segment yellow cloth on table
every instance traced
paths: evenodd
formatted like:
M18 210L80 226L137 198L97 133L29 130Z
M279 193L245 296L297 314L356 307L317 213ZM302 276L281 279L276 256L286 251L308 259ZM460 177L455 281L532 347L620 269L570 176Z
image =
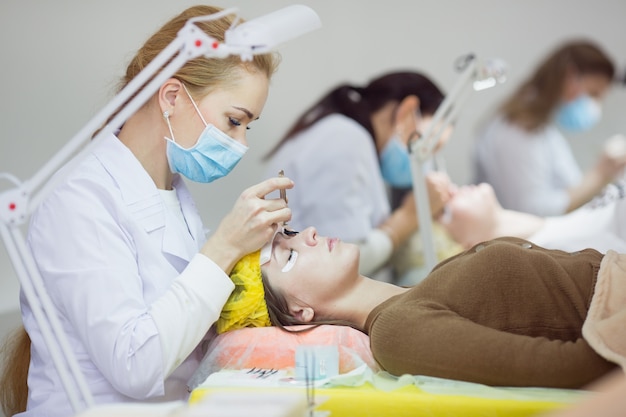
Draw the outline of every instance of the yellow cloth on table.
M471 396L466 393L452 394L429 393L413 385L406 385L391 391L380 390L369 383L354 387L346 386L315 389L316 411L329 412L332 417L390 416L399 417L445 417L453 416L474 417L523 417L538 416L549 411L571 406L573 400L554 399L542 392L542 389L536 389L538 393L534 399L530 393L526 399L512 394L510 398L489 398L478 396ZM227 387L199 387L191 392L190 403L194 404L209 396L225 392L236 392L244 399L247 392L259 394L261 392L274 393L299 391L305 396L305 388Z

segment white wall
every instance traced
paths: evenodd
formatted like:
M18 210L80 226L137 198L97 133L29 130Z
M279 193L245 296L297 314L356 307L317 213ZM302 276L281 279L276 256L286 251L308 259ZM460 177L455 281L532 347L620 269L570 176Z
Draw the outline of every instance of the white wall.
M406 68L420 69L431 75L444 90L449 90L458 78L452 64L459 55L472 52L483 58L498 57L507 61L511 68L508 82L503 86L474 95L463 112L450 145L445 151L449 173L457 183L470 182L471 169L468 156L476 123L533 68L546 52L561 41L573 36L589 36L602 44L622 69L626 60L624 52L626 5L625 0L436 0L390 0L375 2L356 0L299 0L317 10L323 22L323 28L281 48L283 62L272 83L272 89L265 110L250 132L251 150L230 176L211 185L192 187L207 225L214 228L242 190L260 180L263 170L260 158L276 141L296 115L323 93L339 82L365 83L368 79L388 70ZM1 97L0 102L0 172L8 172L26 180L83 126L110 98L116 82L133 52L149 34L172 15L197 1L111 0L97 2L80 0L3 0L0 4ZM602 123L590 133L572 140L582 166L590 164L602 138L626 129L623 111L626 101L626 92L620 87L609 94ZM0 312L17 308L17 280L4 249L0 244ZM276 0L214 0L213 4L227 7L238 6L244 18L252 18L298 1ZM0 191L10 185L0 179Z

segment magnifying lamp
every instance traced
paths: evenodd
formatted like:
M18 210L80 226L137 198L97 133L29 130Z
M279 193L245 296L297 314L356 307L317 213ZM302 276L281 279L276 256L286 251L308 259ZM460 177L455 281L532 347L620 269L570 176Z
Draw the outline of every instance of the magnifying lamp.
M169 78L188 61L196 57L219 58L236 55L245 61L252 59L253 55L267 53L283 42L293 39L320 27L321 23L315 11L305 5L292 5L241 24L235 19L234 24L226 31L224 43L209 36L197 26L196 22L219 19L224 16L238 13L234 7L211 15L190 19L179 32L177 37L62 148L28 180L21 182L11 174L0 173L0 178L4 178L15 184L15 187L0 193L0 233L21 285L22 290L32 308L34 316L41 331L69 400L75 412L93 406L93 399L64 333L31 253L19 228L28 218L61 179L62 175L56 175L54 181L49 180L60 167L77 164L102 138L110 135L141 107L158 89L163 82ZM113 114L116 114L105 127L92 136Z
M423 245L425 267L427 272L431 271L437 263L437 259L432 226L432 216L426 182L425 163L435 160L438 156L435 152L438 141L451 124L457 119L459 111L464 107L465 102L472 91L481 91L506 81L506 76L508 68L504 61L497 59L487 60L481 63L472 53L461 57L457 61L456 66L462 73L453 88L437 109L430 124L421 137L413 141L409 145L414 194L416 203L420 234Z

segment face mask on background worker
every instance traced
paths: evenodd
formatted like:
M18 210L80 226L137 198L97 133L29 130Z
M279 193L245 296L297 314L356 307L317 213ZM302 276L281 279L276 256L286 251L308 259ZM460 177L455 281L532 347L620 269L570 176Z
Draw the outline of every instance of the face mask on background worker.
M565 130L572 133L585 131L591 128L600 120L602 111L599 103L588 95L584 94L571 101L562 104L558 109L556 115L556 123Z
M381 173L385 181L390 185L399 188L408 188L412 186L412 177L410 156L406 145L401 140L399 134L394 134L389 140L383 149L380 155L380 159Z

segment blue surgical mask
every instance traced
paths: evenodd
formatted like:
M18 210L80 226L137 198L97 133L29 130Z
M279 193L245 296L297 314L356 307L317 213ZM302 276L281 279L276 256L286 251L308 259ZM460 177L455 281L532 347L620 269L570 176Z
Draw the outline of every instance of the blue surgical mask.
M575 99L561 105L556 114L556 122L565 130L572 132L581 132L589 129L595 125L600 120L601 114L601 107L599 103L587 95L582 95Z
M399 188L408 188L412 186L412 176L410 156L407 147L400 139L399 135L394 135L385 146L380 155L381 172L384 180L392 186Z
M170 131L171 138L164 137L167 141L167 158L172 172L180 173L190 180L203 183L208 183L225 176L230 173L246 152L248 147L235 140L213 125L206 123L193 99L187 92L196 110L206 127L202 132L194 146L190 148L182 148L175 140L167 112L163 114Z
M203 183L208 183L225 176L235 167L247 150L247 147L231 138L213 125L209 124L203 131L195 145L191 148L186 149L177 144L174 140L166 137L167 143L167 156L171 171L180 173L190 180Z

